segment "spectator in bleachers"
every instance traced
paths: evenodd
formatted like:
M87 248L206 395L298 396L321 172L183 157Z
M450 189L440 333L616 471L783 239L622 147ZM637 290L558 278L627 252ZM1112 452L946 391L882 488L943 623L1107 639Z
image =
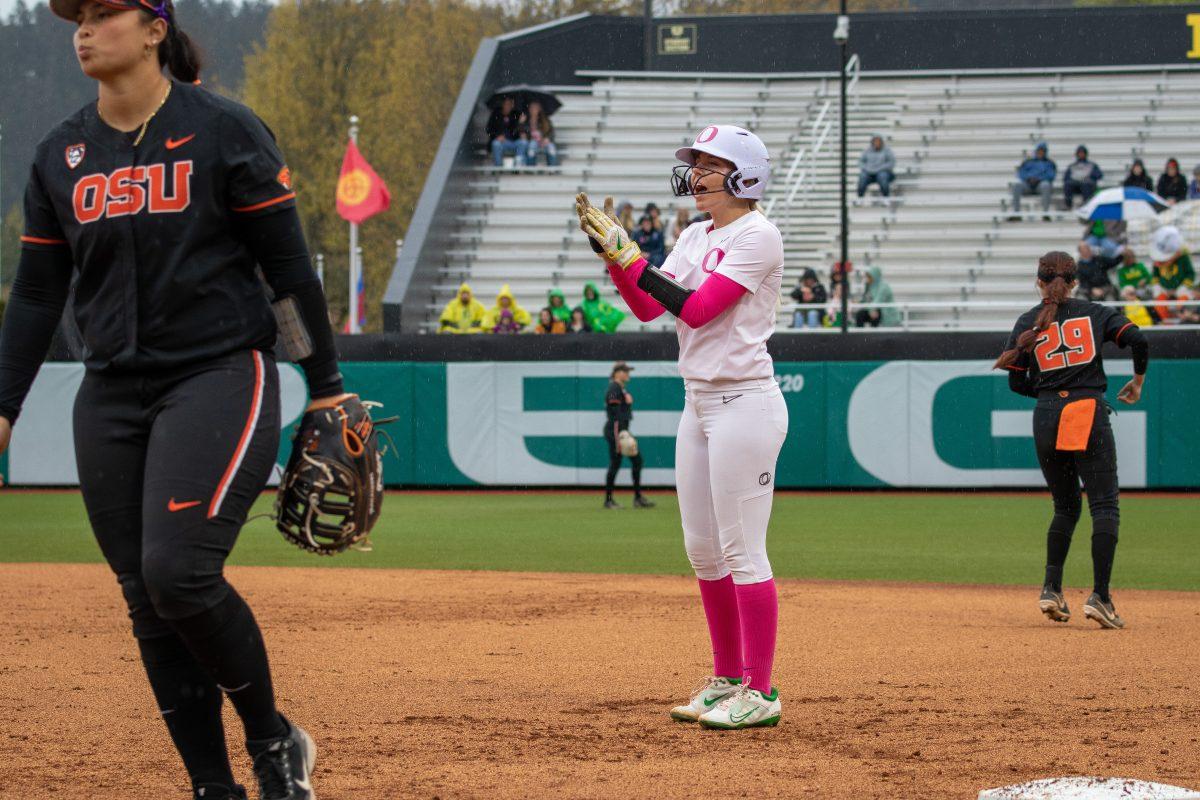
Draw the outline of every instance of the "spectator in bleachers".
M673 248L681 233L687 228L691 221L689 212L687 208L682 206L678 209L676 214L668 228L665 240L665 244L668 252Z
M565 295L563 291L556 287L548 291L548 307L555 318L565 323L569 322L571 314L571 310L566 303Z
M1082 204L1086 204L1095 193L1098 183L1103 177L1103 173L1096 163L1089 160L1087 147L1081 144L1075 152L1075 160L1065 169L1063 182L1066 208L1070 211L1073 207L1073 199L1076 194L1081 196Z
M649 216L643 215L639 220L637 229L631 237L641 250L648 262L653 266L657 267L662 265L666 257L664 236L661 229L655 229L653 220Z
M1153 191L1154 187L1152 179L1146 172L1144 162L1140 158L1134 160L1123 182L1123 186L1141 188L1149 191Z
M563 320L556 318L549 307L545 307L540 310L538 320L532 331L536 334L565 334L567 330L567 324Z
M632 236L637 226L633 214L633 204L627 200L622 200L617 206L616 212L619 221L628 234Z
M1056 163L1048 158L1048 147L1043 141L1036 146L1034 156L1023 161L1017 169L1017 180L1009 185L1012 191L1012 215L1008 218L1011 221L1021 220L1021 197L1036 195L1040 196L1043 218L1048 221L1054 179L1057 173Z
M862 304L882 304L894 302L894 295L890 285L883 281L881 267L871 267L866 274L866 283L861 300ZM898 309L893 307L881 308L868 306L858 310L855 316L856 327L895 327L900 325L901 317Z
M532 316L518 304L508 284L504 284L498 294L495 304L486 314L482 323L482 327L486 332L497 333L518 333L532 322Z
M596 283L589 282L585 284L583 299L580 305L588 325L591 331L601 333L613 333L625 317L625 313L614 307L602 298Z
M504 156L513 155L517 165L524 165L527 160L528 141L522 127L521 117L512 98L506 96L493 111L487 123L487 131L493 164L498 167L502 165Z
M586 316L582 307L576 307L571 312L570 318L567 325L567 333L577 334L582 333L590 333L591 329L587 321Z
M1121 291L1121 297L1125 304L1122 310L1126 318L1134 324L1142 328L1153 325L1157 320L1152 310L1142 303L1135 289L1131 286L1125 286Z
M1152 281L1152 273L1138 258L1132 248L1126 246L1122 254L1122 264L1117 270L1118 286L1122 293L1128 288L1132 288L1139 297L1145 298L1150 296L1150 285Z
M456 297L447 304L440 317L439 333L462 334L482 332L482 323L487 311L481 302L474 299L472 292L468 284L464 282L460 286Z
M822 323L828 327L840 327L842 322L841 310L842 304L842 294L845 289L845 274L839 265L835 265L831 271L829 293L829 302Z
M881 196L887 199L890 195L890 184L894 180L895 158L893 152L885 143L881 135L877 134L872 137L870 144L860 155L860 174L857 187L857 197L861 199L872 182L878 184Z
M1186 200L1187 196L1187 181L1180 171L1179 164L1175 158L1169 158L1166 163L1164 173L1159 177L1156 187L1156 193L1171 205Z
M1185 301L1194 298L1195 272L1191 258L1181 233L1175 226L1165 225L1154 231L1150 244L1150 253L1154 263L1151 292L1154 298L1160 301L1175 300ZM1179 314L1178 307L1159 305L1156 312L1161 319L1166 320Z
M528 107L525 124L528 136L527 164L535 167L539 151L545 153L547 167L554 167L558 165L557 150L554 140L554 128L549 116L544 111L540 103L536 101L531 101Z
M1121 264L1124 246L1108 234L1104 221L1098 220L1091 223L1078 247L1078 291L1081 296L1095 302L1113 297L1114 291L1109 275L1109 271Z
M664 222L661 216L661 211L655 203L652 202L647 204L644 210L644 215L650 218L654 229L664 234L664 239L666 234Z
M800 284L789 294L797 304L825 304L828 299L826 288L820 284L816 271L810 268L804 268ZM820 327L822 314L820 310L815 308L794 309L792 328Z
M1193 200L1200 199L1200 164L1193 169L1193 178L1188 187L1188 191L1187 200Z

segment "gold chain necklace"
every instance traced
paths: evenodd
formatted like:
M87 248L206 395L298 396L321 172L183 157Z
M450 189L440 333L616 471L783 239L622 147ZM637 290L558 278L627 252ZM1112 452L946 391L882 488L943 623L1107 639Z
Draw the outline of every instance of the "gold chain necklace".
M172 82L168 81L167 89L162 99L156 108L142 124L138 134L133 143L133 147L137 147L143 139L148 129L148 125L165 104L172 90ZM109 124L99 109L99 104L97 104L97 115L107 124Z

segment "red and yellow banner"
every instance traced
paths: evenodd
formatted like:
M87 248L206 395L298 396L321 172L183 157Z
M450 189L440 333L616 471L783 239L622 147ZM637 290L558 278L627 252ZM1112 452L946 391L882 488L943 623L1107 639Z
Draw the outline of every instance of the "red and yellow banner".
M385 183L366 160L352 139L348 143L337 187L337 211L341 217L352 223L360 223L372 216L388 209L390 205L391 197Z

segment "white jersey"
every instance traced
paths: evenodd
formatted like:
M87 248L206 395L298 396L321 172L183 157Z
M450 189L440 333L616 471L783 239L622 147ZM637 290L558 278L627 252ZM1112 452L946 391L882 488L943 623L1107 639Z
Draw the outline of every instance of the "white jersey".
M694 330L678 319L676 325L680 344L679 369L684 381L721 382L774 378L774 368L765 343L773 333L783 276L783 246L780 231L759 212L754 211L723 227L715 230L710 222L696 222L684 230L662 268L688 289L697 290L710 273L716 272L746 288L747 292L731 307L706 325Z

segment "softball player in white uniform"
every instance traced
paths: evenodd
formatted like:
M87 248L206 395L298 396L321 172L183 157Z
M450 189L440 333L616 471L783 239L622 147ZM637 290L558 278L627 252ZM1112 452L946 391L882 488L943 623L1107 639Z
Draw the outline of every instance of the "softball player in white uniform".
M777 458L787 433L788 414L765 343L775 329L775 314L783 277L783 249L780 231L756 209L770 176L769 153L759 137L737 126L711 125L700 132L692 146L680 149L672 183L677 196L695 196L698 211L709 213L713 220L688 226L661 269L650 266L610 212L611 197L603 211L590 205L585 194L576 199L582 228L608 264L613 281L637 317L645 322L668 311L675 315L680 346L679 369L685 381L686 401L678 432L676 454L677 487L686 549L699 583L714 655L714 672L686 705L673 708L671 717L713 728L732 729L777 725L781 715L779 693L771 684L778 614L777 594L766 548Z

